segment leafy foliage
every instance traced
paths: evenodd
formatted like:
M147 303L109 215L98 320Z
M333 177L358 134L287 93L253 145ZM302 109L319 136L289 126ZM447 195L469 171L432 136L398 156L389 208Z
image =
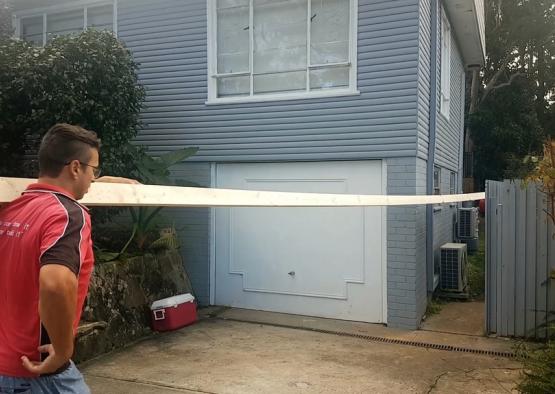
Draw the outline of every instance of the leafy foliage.
M9 36L13 33L12 21L11 3L7 0L0 0L0 36Z
M113 260L125 253L132 244L137 251L143 252L148 248L158 248L175 244L175 232L173 237L167 233L163 234L158 239L153 239L157 223L160 220L159 213L164 207L140 207L136 208L130 207L129 211L132 221L132 231L130 236L120 252L118 253L104 254L106 260ZM176 184L199 187L193 182L175 181L170 178L170 168L174 165L182 161L195 154L199 149L195 147L190 147L167 153L156 158L144 155L136 163L139 173L139 178L149 184L168 185Z
M543 157L533 156L525 158L525 161L533 164L536 166L525 179L526 182L537 182L541 184L542 191L547 195L549 206L549 210L546 212L555 225L555 142L550 139L543 145Z
M477 252L468 256L468 282L470 290L470 294L473 299L478 299L483 300L485 293L485 232L481 229L479 233L479 246Z
M527 155L541 154L541 143L555 128L555 1L535 0L514 1L486 0L486 41L487 59L477 94L469 100L469 120L470 134L475 144L475 158L474 165L477 184L482 189L486 179L519 178L531 168L521 160Z
M555 311L548 309L546 321L537 328L541 330L545 330L547 341L546 346L542 349L531 351L525 349L524 352L523 362L524 366L523 379L518 387L519 391L532 394L539 393L555 393ZM525 183L530 182L538 182L541 186L541 190L546 194L548 205L546 213L555 225L555 141L549 140L544 143L543 150L543 157L533 156L527 157L526 161L534 165L534 169L525 179ZM547 287L548 299L553 290L553 286L555 278L555 271L552 271L546 283Z
M14 147L13 155L21 157L23 140L32 141L30 151L36 151L40 137L55 123L62 122L77 124L97 132L103 143L101 153L103 170L115 176L134 176L136 172L134 162L141 149L128 143L137 133L140 125L139 114L145 94L144 90L138 83L136 72L138 65L133 61L130 51L109 32L88 30L78 35L56 37L42 49L12 38L0 38L0 66L3 71L0 80L0 125L3 129L0 138L0 146ZM2 165L2 174L22 175L22 167ZM26 176L36 176L36 164L28 169ZM11 159L11 163L21 161Z
M545 133L538 119L533 100L534 94L529 80L521 79L503 89L491 93L479 110L469 119L475 145L475 157L477 164L474 174L481 184L487 179L521 178L530 168L522 160L525 156L539 152L543 141L545 137Z
M555 393L555 341L550 341L545 348L533 351L525 351L525 356L522 360L525 368L523 374L524 379L520 382L517 388L519 392L532 394Z
M22 176L22 160L25 144L25 136L30 134L33 130L31 119L33 110L31 104L34 78L27 79L26 76L31 76L35 74L34 67L34 58L35 50L28 44L24 42L0 37L0 87L0 149L2 153L0 157L0 175L9 176Z

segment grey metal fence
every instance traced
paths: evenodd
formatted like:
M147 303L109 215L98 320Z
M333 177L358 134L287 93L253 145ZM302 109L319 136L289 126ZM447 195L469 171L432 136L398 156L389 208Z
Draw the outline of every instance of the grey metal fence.
M486 332L504 336L510 336L543 338L546 334L546 323L555 311L555 282L550 278L550 274L555 268L555 228L546 213L547 205L545 196L534 183L524 187L521 181L487 181L486 188Z

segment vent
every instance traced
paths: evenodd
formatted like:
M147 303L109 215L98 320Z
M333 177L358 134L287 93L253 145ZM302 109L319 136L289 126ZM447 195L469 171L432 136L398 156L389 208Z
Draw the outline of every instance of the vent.
M467 239L478 238L478 208L459 208L458 210L457 231L457 235L459 239Z
M467 249L466 244L448 243L442 246L440 250L440 289L446 291L459 292L463 292L467 285Z

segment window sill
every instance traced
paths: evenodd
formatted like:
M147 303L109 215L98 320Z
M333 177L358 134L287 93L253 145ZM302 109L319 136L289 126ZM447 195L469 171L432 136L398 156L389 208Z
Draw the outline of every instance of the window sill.
M303 93L271 94L265 95L242 97L216 98L207 100L205 105L217 105L238 103L236 104L245 103L251 103L275 101L296 100L326 98L350 96L359 96L361 91L346 89L331 90Z

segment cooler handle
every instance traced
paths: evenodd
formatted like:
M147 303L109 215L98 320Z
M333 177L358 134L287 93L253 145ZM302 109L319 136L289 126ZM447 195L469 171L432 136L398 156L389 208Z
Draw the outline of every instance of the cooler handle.
M154 310L154 317L156 321L160 320L164 320L165 318L165 309L161 309L157 310Z

